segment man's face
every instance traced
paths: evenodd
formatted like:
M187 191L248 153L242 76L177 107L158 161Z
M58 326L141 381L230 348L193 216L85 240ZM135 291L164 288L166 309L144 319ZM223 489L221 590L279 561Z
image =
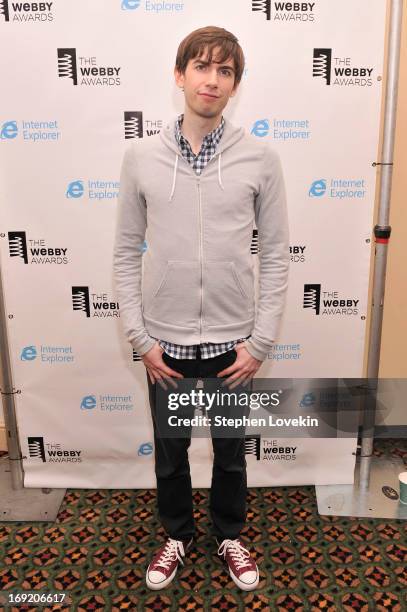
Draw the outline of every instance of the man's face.
M176 68L174 72L177 85L184 88L185 99L185 103L197 116L208 118L214 117L221 114L228 101L230 96L234 94L237 88L235 85L235 73L234 60L230 58L224 62L220 63L216 62L218 48L214 49L211 65L206 61L207 55L207 51L200 57L189 60L184 74L181 74Z

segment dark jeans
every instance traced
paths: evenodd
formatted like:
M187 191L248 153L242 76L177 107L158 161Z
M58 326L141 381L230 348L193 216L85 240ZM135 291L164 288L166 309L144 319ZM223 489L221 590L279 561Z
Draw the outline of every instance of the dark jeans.
M155 471L157 482L157 502L161 522L169 537L179 540L185 540L193 537L195 529L194 525L190 469L188 454L191 438L158 438L155 413L156 405L156 382L153 386L147 372L149 390L149 397L154 429ZM227 538L233 539L237 538L245 523L246 515L246 505L247 483L244 436L237 438L217 438L212 436L214 458L210 496L210 509L213 525L213 533L220 540ZM180 373L186 378L198 378L215 377L217 373L234 363L238 353L233 349L213 358L201 359L199 346L196 360L174 359L166 353L162 354L163 361L170 367Z

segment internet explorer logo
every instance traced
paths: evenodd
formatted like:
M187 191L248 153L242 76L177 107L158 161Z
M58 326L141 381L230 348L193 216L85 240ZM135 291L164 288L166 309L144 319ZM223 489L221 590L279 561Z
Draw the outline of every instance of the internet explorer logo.
M309 197L319 197L323 196L326 192L326 180L324 179L320 179L313 182L309 190Z
M21 353L20 359L23 361L31 361L36 359L37 355L37 351L35 346L26 346L28 347L24 347Z
M261 119L263 120L258 120L255 122L251 131L251 134L258 137L264 137L268 135L269 133L270 125L268 119Z
M310 407L314 405L315 405L316 400L315 395L313 392L309 392L304 394L302 399L300 402L300 407L304 408L306 407Z
M8 121L4 123L3 123L0 134L0 139L12 139L16 138L18 134L18 131L17 122L13 120L12 121Z
M83 195L84 191L84 186L83 181L79 180L69 183L66 193L66 197L69 198L79 198Z
M139 8L140 4L141 4L141 0L122 0L121 7L122 10L133 10Z
M95 408L97 404L95 395L90 395L88 396L84 396L81 402L80 408L83 409L91 409Z
M153 450L153 447L151 443L147 442L140 445L138 451L138 456L144 456L152 454Z

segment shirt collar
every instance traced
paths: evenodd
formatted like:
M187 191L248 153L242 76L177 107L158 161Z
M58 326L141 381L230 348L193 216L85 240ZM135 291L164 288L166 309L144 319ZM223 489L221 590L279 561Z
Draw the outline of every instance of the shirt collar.
M212 145L216 147L219 143L223 134L225 123L223 115L220 124L205 136L203 140L203 144L207 146ZM181 131L182 121L183 123L184 113L178 116L175 122L175 136L179 146L180 146L181 148L182 144L189 143L183 135Z

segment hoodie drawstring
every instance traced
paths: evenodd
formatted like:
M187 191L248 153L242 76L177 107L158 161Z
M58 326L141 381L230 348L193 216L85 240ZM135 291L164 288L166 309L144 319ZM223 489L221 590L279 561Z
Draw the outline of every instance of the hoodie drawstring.
M168 202L171 202L173 198L175 191L176 179L178 163L178 161L179 157L177 153L175 156L175 160L173 172L173 179L171 191ZM221 173L221 153L219 153L218 156L218 182L221 189L224 190L224 187L222 182Z
M220 186L223 191L224 189L221 178L221 153L219 153L218 158L218 181Z
M173 174L173 180L172 187L169 199L169 203L170 202L172 201L175 190L176 178L178 162L178 154L176 154L175 159Z

